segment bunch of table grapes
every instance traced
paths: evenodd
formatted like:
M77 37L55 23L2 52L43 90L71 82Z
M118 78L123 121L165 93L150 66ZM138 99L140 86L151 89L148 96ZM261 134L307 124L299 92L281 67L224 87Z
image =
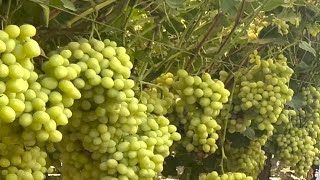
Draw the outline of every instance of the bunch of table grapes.
M162 171L164 158L170 154L169 148L173 142L181 138L177 132L177 128L170 124L169 120L164 117L155 114L164 114L160 110L153 115L149 114L148 107L140 102L135 96L134 87L135 83L130 77L132 64L125 48L121 47L117 47L116 43L108 40L102 41L94 39L87 40L82 38L77 42L70 42L67 46L49 54L53 57L62 57L67 58L68 63L60 64L50 59L42 66L45 73L43 79L49 78L54 79L61 79L58 86L62 92L62 97L68 96L69 99L64 100L61 106L70 107L70 111L66 111L67 113L72 112L68 118L68 125L62 128L64 139L57 147L58 153L62 163L61 171L66 178L73 179L148 179L152 178ZM76 172L80 172L78 176L73 175ZM63 72L71 72L71 74L66 74ZM52 99L57 99L59 96Z
M232 98L231 108L227 107L224 107L219 118L219 122L229 119L228 129L230 133L239 132L244 132L248 126L252 126L262 131L264 131L270 136L273 134L274 124L276 124L281 114L285 107L286 102L291 101L293 94L293 90L288 87L288 84L293 71L286 63L286 59L283 55L279 55L278 58L272 59L262 60L257 51L253 51L255 52L249 56L249 61L255 64L251 67L247 67L240 70L235 76L236 86L233 99Z
M181 126L183 126L183 130L186 135L182 137L182 143L188 152L195 151L201 151L207 153L212 153L216 151L218 147L216 144L218 137L217 131L221 129L221 126L216 122L215 118L223 107L223 103L226 103L230 94L228 90L225 89L224 85L221 81L212 79L210 75L206 73L201 76L194 76L190 75L184 70L178 70L176 78L172 86L175 93L173 94L178 94L174 108L175 118L179 120Z
M214 171L207 174L203 174L200 176L200 180L252 180L254 179L250 176L245 175L247 174L237 172L233 172L225 173L221 175L220 175L215 171Z
M268 137L264 134L263 136L254 140L250 141L249 145L246 147L242 147L238 148L227 145L225 148L225 153L227 157L226 163L226 167L228 171L233 172L241 172L256 178L263 168L265 163L266 158L265 153L262 149L262 147L266 142Z
M12 25L8 25L4 30L0 30L0 132L0 173L0 179L44 179L47 168L46 160L47 154L43 148L46 142L57 142L61 141L62 136L61 132L57 130L57 126L66 125L64 115L71 113L61 104L65 98L61 96L59 99L55 99L56 105L50 102L52 94L50 89L59 89L58 86L65 86L60 84L54 79L48 79L37 73L33 63L37 57L42 53L38 43L31 38L36 35L36 29L31 25L26 24L20 26Z

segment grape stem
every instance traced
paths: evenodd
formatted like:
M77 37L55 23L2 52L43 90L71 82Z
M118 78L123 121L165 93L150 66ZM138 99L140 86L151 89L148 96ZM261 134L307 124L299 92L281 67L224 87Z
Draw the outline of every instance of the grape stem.
M141 85L142 84L146 84L152 86L157 87L161 89L163 89L163 87L152 83L147 82L140 80Z
M122 37L123 42L123 46L127 45L126 44L126 35L128 23L130 18L137 3L137 0L134 0L133 5L130 10L127 16L126 17L126 18L123 25L123 31L124 29L123 35L123 39Z
M8 5L6 14L5 18L7 22L9 18L10 8L11 10L11 5L12 1L10 0L8 1Z
M224 173L224 159L227 159L227 156L225 154L224 145L226 137L227 128L228 124L228 119L226 118L224 122L224 127L222 136L221 141L221 151L222 155L220 165L222 173ZM231 110L231 106L234 93L234 90L236 86L236 82L234 79L234 81L230 97L229 103L228 112L232 111Z
M87 16L88 15L94 12L94 11L98 11L108 5L116 1L117 0L106 0L108 1L103 1L102 3L95 5L95 6L88 9L77 16L70 20L66 23L68 27L70 27L76 22L80 19Z

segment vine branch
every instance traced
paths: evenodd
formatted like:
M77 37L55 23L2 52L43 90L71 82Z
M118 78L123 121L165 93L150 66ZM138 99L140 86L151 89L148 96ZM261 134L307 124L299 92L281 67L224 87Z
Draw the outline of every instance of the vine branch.
M217 55L219 55L224 47L227 43L231 37L232 35L235 31L240 22L241 16L242 16L245 2L245 0L242 0L237 16L237 17L234 24L233 29L232 27L231 31L226 38L222 43L217 52ZM208 69L212 69L214 64L215 63L211 63L211 64Z
M235 31L240 22L241 17L243 12L245 1L246 0L242 0L239 11L238 10L238 14L234 25L232 29L231 30L231 31L226 38L222 43L220 47L217 52L218 55L229 40L230 39L232 35Z
M206 41L207 39L212 33L218 22L222 15L222 14L220 11L214 18L210 27L209 28L209 29L200 42L196 47L194 50L194 55L192 55L192 57L187 65L186 70L190 69L195 59L198 55L200 50Z
M108 5L116 1L117 0L109 0L105 1L99 4L95 5L95 6L88 9L77 16L73 18L66 23L68 27L71 27L72 25L73 24L84 17L94 12L94 11L98 11Z

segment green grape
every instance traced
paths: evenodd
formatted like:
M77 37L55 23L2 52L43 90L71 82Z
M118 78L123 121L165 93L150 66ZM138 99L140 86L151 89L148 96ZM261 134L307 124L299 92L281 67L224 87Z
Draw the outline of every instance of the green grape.
M23 24L25 25L22 25L18 28L20 28L20 36L27 38L28 37L32 37L36 35L36 28L34 26L27 24Z

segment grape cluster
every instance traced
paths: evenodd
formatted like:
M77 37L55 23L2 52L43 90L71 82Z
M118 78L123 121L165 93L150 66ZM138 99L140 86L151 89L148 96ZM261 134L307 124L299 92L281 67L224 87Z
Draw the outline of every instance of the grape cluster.
M29 25L23 25L19 27L15 25L8 25L4 30L0 30L0 56L1 54L0 66L0 121L6 123L11 123L18 119L30 108L26 102L27 96L26 98L25 94L27 90L31 89L35 86L38 75L33 71L34 67L31 59L40 55L40 48L37 42L31 38L36 34L36 30L33 26ZM39 104L35 101L32 105L36 106Z
M169 124L169 120L161 116L155 116L165 112L157 111L153 116L147 113L149 107L139 102L135 95L134 89L135 83L130 77L132 64L125 48L117 46L115 42L107 40L101 41L94 39L87 40L82 38L77 42L71 42L65 47L51 53L51 57L63 57L67 59L69 63L59 65L60 71L50 66L50 60L42 66L45 72L43 79L61 75L64 83L58 91L62 96L69 98L58 106L70 109L65 112L72 112L68 118L68 125L62 128L64 139L57 147L58 157L55 158L61 159L63 165L60 168L66 179L149 179L155 176L158 172L162 171L162 165L165 157L170 154L169 149L173 142L181 138L175 126ZM67 70L73 72L70 76L61 74ZM78 176L74 176L74 172L82 172ZM150 99L155 98L151 95ZM53 102L49 105L55 105ZM164 109L160 104L160 108Z
M320 149L320 88L316 88L312 86L307 86L309 87L303 87L302 90L303 99L302 108L304 109L300 109L297 114L298 114L299 120L297 117L296 121L296 125L298 122L301 118L304 122L304 126L308 132L309 136L316 140L315 148ZM314 161L315 165L320 163L318 156L320 152L314 157Z
M254 40L258 39L258 37L260 33L263 29L269 25L269 23L270 22L266 21L267 16L266 16L262 14L258 16L252 21L254 22L251 22L247 31L248 40L250 41L254 41Z
M40 180L44 179L47 171L46 165L46 161L47 153L42 150L37 146L29 147L25 147L21 144L10 144L10 139L0 142L0 177L5 177L6 180L24 179L29 180Z
M218 80L213 80L210 75L206 73L201 76L191 76L184 70L179 70L177 73L177 77L172 86L175 92L178 96L174 110L176 117L184 128L185 136L183 137L182 142L187 151L202 151L206 153L211 153L215 152L217 148L216 141L218 137L217 131L221 129L221 128L214 118L219 114L223 106L223 103L227 103L230 92L224 88L224 84Z
M173 84L175 80L175 78L173 74L169 72L167 73L161 74L161 75L152 81L154 83L162 86L171 87Z
M263 168L264 167L264 163L266 159L265 153L261 148L266 142L268 137L264 134L263 136L249 142L251 143L246 147L242 147L238 148L227 145L225 148L227 159L227 161L226 166L229 171L234 172L241 172L256 178Z
M276 141L278 146L276 154L279 158L283 164L292 168L298 176L306 176L310 168L313 163L315 155L320 152L314 145L316 144L316 140L310 137L306 129L302 128L292 127L288 128L286 133L278 134Z
M292 99L293 94L293 90L288 87L288 83L293 72L291 68L287 66L286 59L283 55L279 55L278 59L274 59L262 60L257 51L254 51L254 53L250 55L250 62L255 64L254 66L249 68L244 68L237 73L236 78L236 82L235 95L232 101L231 111L228 111L229 107L226 107L219 118L221 123L225 118L229 118L230 122L228 125L229 132L244 132L247 127L251 125L262 131L266 131L269 136L273 134L274 124L278 121L286 103Z
M207 174L203 174L200 176L200 180L252 180L254 179L250 176L247 176L246 174L238 172L231 172L225 173L221 175L220 175L215 171L214 171Z
M31 25L25 24L20 26L12 25L8 25L4 30L0 30L0 132L0 147L0 172L1 170L0 179L44 179L47 170L46 165L46 154L42 148L43 142L48 140L54 142L61 140L61 133L57 131L55 122L51 124L51 119L46 110L46 104L48 100L48 95L45 90L39 82L39 78L33 63L34 59L42 53L38 43L31 38L36 35L36 29Z
M272 25L274 25L278 28L278 32L282 35L287 35L289 31L289 24L287 24L287 22L283 20L276 17L275 16L272 20Z

